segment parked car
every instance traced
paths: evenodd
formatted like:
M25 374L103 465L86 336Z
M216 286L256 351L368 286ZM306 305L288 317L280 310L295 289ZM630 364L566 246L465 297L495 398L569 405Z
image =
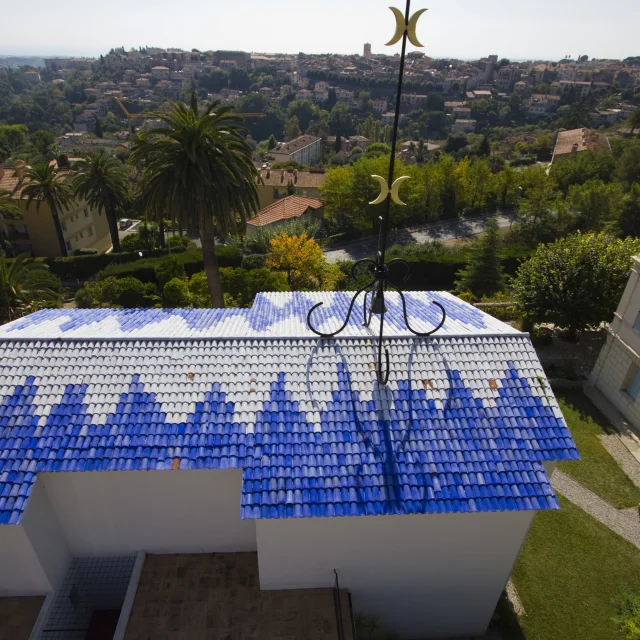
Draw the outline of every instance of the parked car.
M120 219L119 224L119 229L121 230L125 230L132 226L133 223L131 219Z

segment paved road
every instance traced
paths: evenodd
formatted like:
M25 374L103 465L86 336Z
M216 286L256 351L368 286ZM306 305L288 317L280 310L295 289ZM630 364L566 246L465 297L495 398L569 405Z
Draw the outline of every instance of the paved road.
M395 244L425 243L430 240L453 240L476 235L483 231L490 216L485 215L466 219L434 223L390 232L388 246ZM369 257L373 257L377 248L377 235L338 245L324 252L328 262L337 262L349 260L358 260ZM515 212L503 212L498 215L497 219L500 227L509 227L515 219Z

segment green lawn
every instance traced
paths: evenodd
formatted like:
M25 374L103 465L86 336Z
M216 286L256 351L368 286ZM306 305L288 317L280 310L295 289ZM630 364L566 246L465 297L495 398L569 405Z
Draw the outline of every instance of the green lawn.
M626 475L600 442L598 435L616 432L585 395L579 392L556 393L558 401L581 456L582 460L561 462L557 467L618 509L637 506L640 502L640 491Z
M518 618L521 629L509 630L509 621L503 617L502 628L504 640L624 640L623 636L611 620L613 613L611 599L626 586L640 594L640 551L568 501L560 496L561 511L539 512L536 516L512 576L528 615Z

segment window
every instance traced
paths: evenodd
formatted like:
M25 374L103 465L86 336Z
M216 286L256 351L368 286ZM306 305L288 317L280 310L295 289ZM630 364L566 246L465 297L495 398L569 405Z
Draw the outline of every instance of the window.
M66 224L63 220L63 222L61 222L61 226L63 231L66 232L67 230Z
M636 331L640 331L640 312L639 312L633 325L633 326Z
M635 364L631 364L625 378L625 382L624 389L629 396L635 401L640 393L640 369Z
M84 208L84 217L87 218L89 217L89 213L87 209L88 208Z
M67 250L71 250L72 248L71 242L68 239L66 242L66 246Z

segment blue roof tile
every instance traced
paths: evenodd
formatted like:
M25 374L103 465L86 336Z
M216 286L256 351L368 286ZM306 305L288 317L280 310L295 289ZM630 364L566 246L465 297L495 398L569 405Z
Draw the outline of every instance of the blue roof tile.
M0 340L0 524L18 523L37 473L176 469L243 469L241 512L243 518L320 517L415 513L436 513L559 508L542 462L578 458L578 453L527 335L475 335L463 338L445 335L428 339L393 338L388 341L394 364L389 385L380 389L371 366L374 356L371 340L250 339L204 340L188 336L170 341L143 339L125 341L72 339L51 342L36 338ZM276 318L276 310L288 305L299 314L306 308L295 294L266 310L268 318ZM46 311L30 325L26 317L14 328L44 326L54 314ZM458 301L459 313L471 324L485 321ZM176 310L181 321L202 326L202 318L190 317L191 310ZM83 313L64 310L74 327L83 326ZM141 316L122 316L121 322L143 321Z

